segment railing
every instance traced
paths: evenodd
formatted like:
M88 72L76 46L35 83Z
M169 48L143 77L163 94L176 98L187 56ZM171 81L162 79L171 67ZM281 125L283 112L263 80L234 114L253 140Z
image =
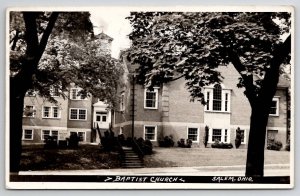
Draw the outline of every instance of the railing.
M135 138L133 138L132 143L132 147L133 151L137 153L140 159L143 159L144 155L144 154L137 142Z

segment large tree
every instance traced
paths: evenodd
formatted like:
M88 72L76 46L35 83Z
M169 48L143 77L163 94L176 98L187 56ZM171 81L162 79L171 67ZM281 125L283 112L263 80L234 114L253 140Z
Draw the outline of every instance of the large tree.
M109 55L99 55L98 50L99 46L95 42L93 34L93 26L90 20L90 14L86 12L10 12L10 122L10 172L18 172L22 147L22 123L24 99L26 92L33 90L43 97L56 104L56 100L51 95L51 87L59 88L60 96L68 98L67 92L70 84L73 83L85 89L81 93L87 95L91 94L104 100L113 105L116 103L115 96L119 76L122 71L116 60L112 59Z
M203 87L222 81L223 77L217 67L232 64L240 75L237 86L244 88L244 94L248 98L251 108L250 127L246 171L246 176L263 176L265 141L269 112L273 97L276 91L282 64L287 64L290 59L291 46L290 23L290 13L255 12L158 12L132 12L129 18L133 29L129 36L132 41L132 46L127 57L131 62L140 64L138 82L150 87L181 78L185 78L187 87L191 95L192 100L197 100L204 104L206 103L204 98Z

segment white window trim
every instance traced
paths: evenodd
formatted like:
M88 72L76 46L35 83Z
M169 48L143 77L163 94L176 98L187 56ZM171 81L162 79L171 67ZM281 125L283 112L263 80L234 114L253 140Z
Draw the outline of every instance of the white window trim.
M221 141L218 142L228 143L230 143L230 135L231 131L230 128L222 128L214 127L215 128L210 128L209 131L208 143L214 143L214 141L212 141L213 131L213 129L221 129ZM225 139L225 130L227 129L227 140L226 142L224 141Z
M78 101L81 100L88 100L88 96L87 98L88 94L84 99L81 99L81 95L77 95L79 92L80 91L83 89L81 88L76 87L78 88L73 87L75 88L70 88L70 100ZM73 99L72 96L72 90L75 89L76 89L76 99Z
M199 127L187 127L187 139L189 134L189 130L190 128L193 129L197 129L197 140L195 141L191 141L194 143L199 143L199 129L200 131Z
M205 87L204 93L204 97L206 101L207 99L207 93L209 92L209 110L207 110L207 105L205 105L204 110L206 112L223 113L230 113L231 111L231 89L226 89L221 85L222 86L222 90L221 95L222 95L221 102L221 111L213 110L213 91L214 87ZM227 107L227 111L225 111L225 95L228 94Z
M154 140L149 140L154 142L157 141L157 126L155 125L144 125L144 131L143 138L145 141L146 137L145 138L146 131L146 127L154 127L155 129L154 128L154 132L155 136L154 134Z
M279 97L275 97L271 100L274 101L276 101L276 114L269 114L269 116L279 116Z
M49 119L60 119L61 117L61 109L57 106L43 106L42 109L42 118ZM45 117L44 114L44 107L50 107L49 116L50 117ZM53 108L54 108L57 107L58 109L58 117L54 117L53 115L54 111L53 113Z
M58 141L59 139L59 130L58 130L45 129L41 130L41 140L44 141L45 139L43 137L43 131L49 131L49 136L52 136L52 131L57 131L58 133L57 137L58 135Z
M144 93L144 108L147 109L151 109L155 110L158 109L158 87L154 87L153 91L149 91L149 89L145 88ZM155 92L155 107L147 107L146 104L146 92L149 92L147 91L151 92Z
M73 131L73 130L69 132L69 138L71 134L71 132L76 132L78 137L78 133L80 132L84 132L84 140L81 142L86 142L86 136L87 134L86 133L88 132L84 131Z
M86 121L87 119L87 109L84 108L70 108L69 111L69 120ZM77 111L77 119L71 119L71 110L74 109L75 110L76 109ZM86 116L85 114L85 119L79 119L79 110L85 110L86 112L85 111Z
M26 106L32 106L33 108L33 116L28 116L24 115L24 112L23 113L23 117L28 118L35 118L36 113L36 109L34 105L28 105L24 105L24 109L25 111Z
M26 140L30 141L33 140L34 134L34 133L33 129L23 129L22 138L22 140ZM25 130L31 130L32 134L31 135L31 139L29 139L25 138Z

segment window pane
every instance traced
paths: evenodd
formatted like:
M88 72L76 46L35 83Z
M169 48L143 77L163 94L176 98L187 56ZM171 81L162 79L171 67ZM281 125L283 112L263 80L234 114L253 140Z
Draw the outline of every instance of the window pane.
M32 139L32 130L24 130L24 139Z
M102 122L106 122L106 116L102 116Z
M241 141L242 143L246 140L244 139L245 137L244 133L245 135L245 130L240 130L241 137Z
M96 117L96 121L99 122L101 121L101 116L99 115L97 116Z
M78 132L78 136L80 141L85 141L85 132Z
M77 109L71 109L71 112L70 119L77 119Z
M50 117L50 107L44 107L44 110L43 117Z
M222 89L220 85L218 84L217 83L214 87L213 92L213 110L220 111L221 111L221 107L222 95Z
M210 92L207 92L207 98L206 109L209 110L209 104L210 96Z
M71 89L71 99L77 99L77 89Z
M43 130L42 133L42 138L43 140L48 138L50 135L50 130Z
M277 108L277 101L272 101L270 109L270 114L276 114Z
M198 139L198 129L196 128L189 128L188 131L188 139L191 139L193 141L197 141Z
M57 140L58 138L58 131L52 130L51 135L53 138Z
M145 127L145 140L155 140L155 127Z
M79 110L79 119L85 119L86 117L86 110Z
M223 130L219 129L213 129L212 137L212 141L217 141L215 140L221 141L221 131Z
M151 91L147 91L146 94L146 107L153 108L157 107L156 106L156 92Z
M59 117L58 114L58 107L53 107L53 116L54 118L58 118Z

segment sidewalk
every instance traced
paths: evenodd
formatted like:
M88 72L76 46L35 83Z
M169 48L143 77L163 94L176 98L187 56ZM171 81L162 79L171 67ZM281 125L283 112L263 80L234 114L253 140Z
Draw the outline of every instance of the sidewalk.
M174 175L178 176L182 175L195 176L244 176L245 172L245 166L239 165L234 166L213 166L191 167L175 167L153 168L148 168L126 169L112 169L90 170L73 170L39 171L20 171L18 175ZM265 176L289 176L291 172L290 173L290 168L289 164L270 164L265 166L265 171L264 169Z

